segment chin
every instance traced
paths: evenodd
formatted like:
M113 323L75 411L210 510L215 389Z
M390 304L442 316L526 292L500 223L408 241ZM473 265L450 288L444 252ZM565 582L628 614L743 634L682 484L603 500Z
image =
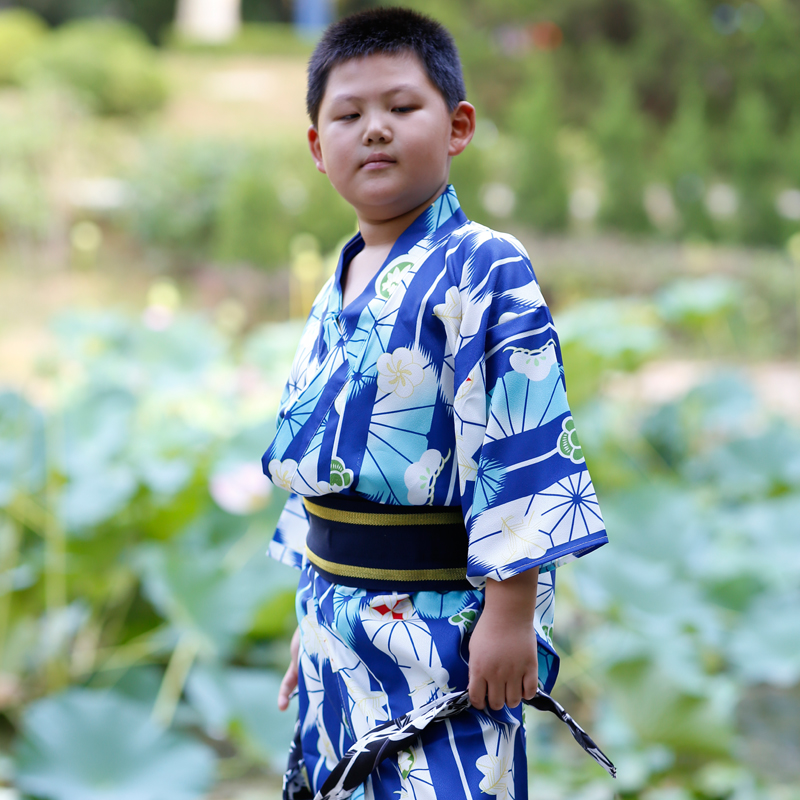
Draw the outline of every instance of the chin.
M346 198L359 212L374 219L389 219L400 216L416 208L426 202L438 189L438 185L429 191L421 192L417 186L414 190L407 187L398 189L397 187L376 187L371 191L362 191L357 198L350 200Z

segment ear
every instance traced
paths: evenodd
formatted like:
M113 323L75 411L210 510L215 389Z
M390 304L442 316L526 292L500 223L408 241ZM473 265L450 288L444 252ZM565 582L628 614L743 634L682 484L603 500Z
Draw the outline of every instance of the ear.
M465 101L461 101L451 114L451 126L450 141L448 155L453 156L460 154L467 146L473 137L475 130L476 119L474 106Z
M307 132L309 147L312 157L318 170L325 175L326 171L323 160L319 133L315 125L311 125Z

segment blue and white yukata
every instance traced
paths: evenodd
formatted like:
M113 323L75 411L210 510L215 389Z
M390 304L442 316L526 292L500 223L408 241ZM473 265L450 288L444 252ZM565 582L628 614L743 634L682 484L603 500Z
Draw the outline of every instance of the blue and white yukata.
M555 682L559 661L552 644L555 568L608 542L604 525L568 405L558 338L526 252L517 239L466 219L451 186L399 236L380 272L356 300L342 310L341 270L365 244L358 233L344 247L335 272L314 301L280 404L276 436L263 457L264 474L290 494L268 553L301 570L296 606L301 634L299 701L303 756L312 791L316 792L346 750L368 730L448 692L468 687L468 634L482 611L486 578L502 580L536 566L540 569L535 617L541 687L548 692ZM329 582L316 571L304 550L309 517L303 500L335 493L396 506L452 506L462 512L468 540L467 587L449 591L373 591ZM364 798L473 799L487 795L522 800L528 796L522 706L512 710L470 710L426 730L417 745L382 763L363 787Z

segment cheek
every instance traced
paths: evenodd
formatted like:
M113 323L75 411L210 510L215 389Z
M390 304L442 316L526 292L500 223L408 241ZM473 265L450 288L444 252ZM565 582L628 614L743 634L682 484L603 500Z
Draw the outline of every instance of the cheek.
M328 139L320 148L323 164L324 162L326 173L331 174L331 173L336 174L337 170L337 166L340 162L340 157L338 153L335 141Z
M416 137L410 149L412 153L416 154L416 161L420 171L426 171L446 160L449 146L449 135L445 135L443 131L437 131L426 136Z

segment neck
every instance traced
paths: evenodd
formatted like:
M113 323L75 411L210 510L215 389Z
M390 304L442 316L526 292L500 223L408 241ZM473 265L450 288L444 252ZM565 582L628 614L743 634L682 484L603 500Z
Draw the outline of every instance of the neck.
M398 216L387 219L375 219L366 214L358 213L359 230L367 248L376 247L391 246L414 220L436 201L444 192L447 186L446 180L432 196L416 207Z

